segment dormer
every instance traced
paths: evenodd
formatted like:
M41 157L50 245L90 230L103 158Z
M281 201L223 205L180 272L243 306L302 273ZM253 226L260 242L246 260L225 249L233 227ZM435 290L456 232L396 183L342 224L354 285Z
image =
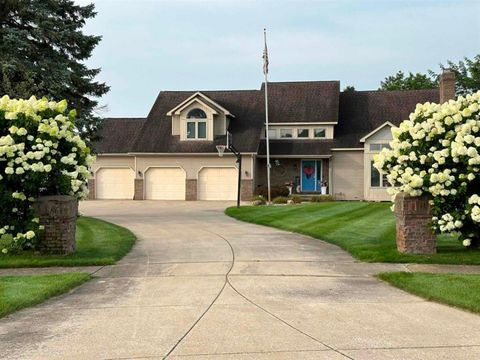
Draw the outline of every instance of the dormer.
M197 92L192 95L167 113L167 116L171 116L172 126L172 135L179 136L181 141L213 141L216 136L226 135L230 119L234 117L230 112L219 104L200 92Z

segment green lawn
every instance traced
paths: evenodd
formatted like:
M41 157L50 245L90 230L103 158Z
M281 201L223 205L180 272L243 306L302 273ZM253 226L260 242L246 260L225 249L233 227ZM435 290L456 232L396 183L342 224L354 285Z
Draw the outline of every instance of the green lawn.
M43 275L17 276L0 276L0 318L17 310L40 303L51 297L64 293L90 279L92 277L87 273L63 273L65 274Z
M414 273L400 272L389 272L378 274L379 278L399 288L424 298L430 300L454 306L474 312L480 313L480 274L442 274L424 273L418 272Z
M439 236L437 254L431 255L404 255L397 252L395 241L395 219L388 203L356 202L326 202L281 206L246 206L239 208L231 207L226 210L227 214L240 220L274 227L304 234L338 245L360 260L370 262L428 263L459 264L480 264L480 250L473 250L465 249L455 238L448 236Z
M56 255L42 255L31 252L25 252L20 254L6 255L0 255L0 268L23 267L69 266L104 265L108 265L113 264L129 252L135 241L135 236L129 230L102 220L81 216L77 221L77 249L75 253L66 256Z

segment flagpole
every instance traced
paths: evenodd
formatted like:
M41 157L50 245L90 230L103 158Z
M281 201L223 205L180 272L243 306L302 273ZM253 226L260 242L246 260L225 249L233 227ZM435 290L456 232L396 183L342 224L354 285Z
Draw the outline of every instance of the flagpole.
M265 46L264 55L264 65L265 87L265 113L266 135L266 148L267 170L267 183L268 199L268 203L271 203L271 195L270 172L271 167L270 163L270 159L269 138L269 129L268 106L268 56L266 38L266 29L264 29L264 42Z

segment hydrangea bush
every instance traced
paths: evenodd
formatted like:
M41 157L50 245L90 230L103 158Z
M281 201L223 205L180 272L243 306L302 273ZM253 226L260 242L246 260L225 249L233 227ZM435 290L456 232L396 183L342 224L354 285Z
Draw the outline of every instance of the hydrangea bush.
M429 195L433 213L432 226L437 233L459 233L464 246L479 246L480 236L480 108L480 92L476 93L440 104L432 103L418 104L414 112L396 128L392 128L393 140L390 144L392 149L385 149L375 157L375 167L386 173L388 181L393 186L388 190L393 196L402 191L412 196Z
M39 234L42 229L33 211L32 204L38 196L51 195L71 195L80 200L88 195L87 180L90 174L90 167L94 159L84 141L75 132L75 110L67 112L67 104L65 100L58 102L49 101L45 98L37 100L34 96L27 100L10 99L7 95L0 99L0 248L3 253L27 249L34 249L38 243Z

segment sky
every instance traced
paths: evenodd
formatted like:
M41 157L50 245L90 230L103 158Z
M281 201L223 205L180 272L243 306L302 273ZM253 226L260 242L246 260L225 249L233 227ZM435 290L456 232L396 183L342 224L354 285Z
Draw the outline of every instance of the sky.
M100 99L100 104L108 107L101 116L116 117L146 117L160 90L192 90L259 89L263 80L262 65L263 29L267 27L267 37L269 57L269 81L301 81L340 80L342 89L351 84L358 90L376 90L384 78L399 71L425 72L429 69L439 71L439 64L450 60L457 61L480 53L480 0L458 1L427 0L421 1L405 1L384 0L370 1L356 0L318 1L187 0L95 0L97 16L87 22L84 31L88 34L102 35L102 40L86 64L91 67L103 69L96 80L108 83L111 91ZM93 2L86 0L75 0L79 5Z

